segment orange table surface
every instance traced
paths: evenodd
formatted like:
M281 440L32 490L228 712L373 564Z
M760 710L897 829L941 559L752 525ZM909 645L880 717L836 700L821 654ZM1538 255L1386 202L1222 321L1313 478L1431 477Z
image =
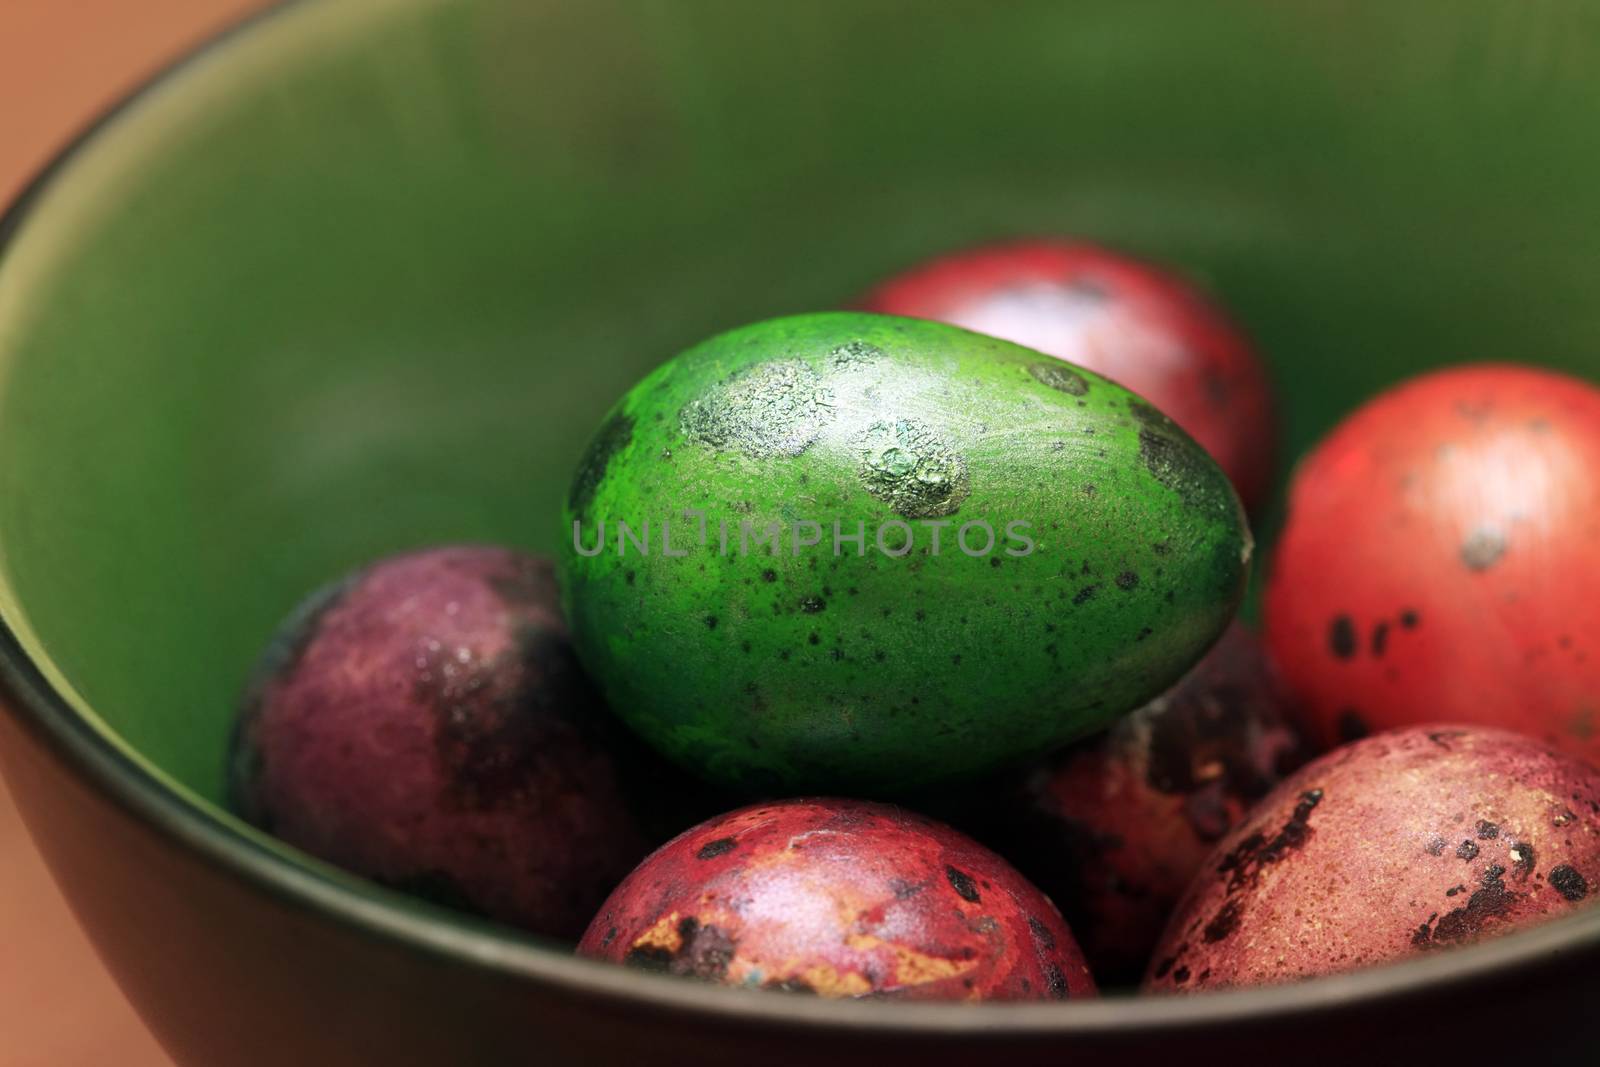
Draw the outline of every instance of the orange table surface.
M261 0L0 0L0 201L9 202L49 156L108 103L174 55L261 4ZM0 1067L170 1067L170 1063L121 996L77 926L34 849L7 792L0 787Z

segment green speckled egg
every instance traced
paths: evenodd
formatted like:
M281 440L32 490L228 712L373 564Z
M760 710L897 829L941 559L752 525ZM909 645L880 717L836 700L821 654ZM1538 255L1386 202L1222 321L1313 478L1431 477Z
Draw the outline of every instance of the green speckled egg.
M564 592L576 646L617 712L658 749L714 781L751 790L833 789L878 795L974 774L1087 734L1171 686L1224 629L1245 587L1252 540L1229 480L1188 436L1146 402L1103 378L1021 347L940 324L862 313L825 313L771 320L718 335L662 365L628 393L602 423L575 473L564 518Z

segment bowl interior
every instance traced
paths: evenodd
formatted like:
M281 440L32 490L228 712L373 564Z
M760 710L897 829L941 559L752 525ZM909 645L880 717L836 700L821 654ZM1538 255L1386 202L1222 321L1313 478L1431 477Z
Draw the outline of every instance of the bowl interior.
M961 243L1044 233L1080 234L1177 264L1211 288L1259 340L1280 381L1291 457L1369 392L1407 373L1461 359L1506 358L1600 372L1600 305L1591 298L1600 249L1600 152L1591 105L1600 82L1600 8L1556 4L1530 12L1484 1L1271 6L1250 0L1055 3L653 4L321 0L297 5L185 66L108 124L17 217L0 274L0 613L61 691L107 733L203 805L221 801L224 743L240 684L273 625L308 590L368 557L427 542L485 539L549 550L571 465L606 406L649 366L718 329L776 314L836 306L885 273Z

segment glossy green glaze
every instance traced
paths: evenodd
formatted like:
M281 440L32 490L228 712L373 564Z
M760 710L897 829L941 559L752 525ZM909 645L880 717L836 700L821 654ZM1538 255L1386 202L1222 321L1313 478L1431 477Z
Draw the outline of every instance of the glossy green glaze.
M583 658L619 713L666 754L717 781L761 790L883 792L973 774L1044 750L1095 729L1170 686L1224 628L1242 594L1251 548L1243 513L1225 476L1191 439L1143 400L1104 379L1030 350L938 323L835 311L773 320L720 334L656 368L611 410L580 461L568 495L563 549L565 602Z

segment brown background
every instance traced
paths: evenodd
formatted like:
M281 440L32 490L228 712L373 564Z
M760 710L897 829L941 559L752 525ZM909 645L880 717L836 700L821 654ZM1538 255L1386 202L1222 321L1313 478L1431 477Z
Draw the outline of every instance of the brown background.
M7 202L64 141L125 90L189 45L261 5L263 0L0 0L0 202ZM0 785L0 1067L170 1067L112 983L78 929L37 856L5 790Z

